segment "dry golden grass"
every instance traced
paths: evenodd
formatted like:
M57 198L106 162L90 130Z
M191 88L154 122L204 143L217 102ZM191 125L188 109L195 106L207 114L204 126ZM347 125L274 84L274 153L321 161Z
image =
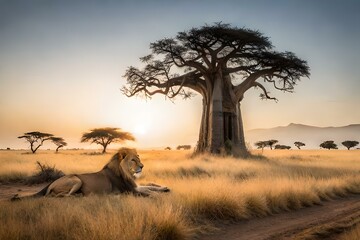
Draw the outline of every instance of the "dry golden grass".
M339 239L340 240L359 240L360 238L360 224L357 224L354 228L348 231L342 235L341 236Z
M172 192L168 194L159 194L149 198L139 198L132 196L95 196L83 198L44 199L30 200L14 203L0 202L0 224L8 227L0 228L0 239L106 239L188 239L201 232L211 230L217 221L233 221L264 216L283 211L288 211L320 203L323 200L360 192L360 151L334 151L274 150L264 151L263 156L247 159L222 158L211 156L201 156L191 159L189 151L139 151L144 167L143 177L137 181L143 183L153 182L165 185L171 188ZM109 159L112 154L100 155L90 155L83 151L63 151L57 154L43 150L36 154L26 154L16 151L1 151L0 156L0 179L4 180L32 174L36 167L36 161L52 165L66 173L97 172ZM253 152L260 155L261 151Z

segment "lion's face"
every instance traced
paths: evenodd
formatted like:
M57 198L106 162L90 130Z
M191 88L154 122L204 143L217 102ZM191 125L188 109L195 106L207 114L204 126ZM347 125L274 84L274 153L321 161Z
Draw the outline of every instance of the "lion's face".
M142 168L145 166L141 163L139 156L136 151L137 150L132 150L127 152L124 158L121 162L120 164L123 169L130 175L135 178L141 177L140 176L142 172Z
M131 175L135 177L135 178L139 178L141 176L142 170L142 169L144 166L141 162L139 156L137 155L133 157L132 157L129 163L129 168Z

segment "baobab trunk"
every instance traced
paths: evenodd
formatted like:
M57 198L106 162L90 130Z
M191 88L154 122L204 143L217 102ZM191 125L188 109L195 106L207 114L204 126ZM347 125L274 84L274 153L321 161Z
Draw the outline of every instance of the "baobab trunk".
M197 153L206 152L217 154L225 150L228 153L239 156L246 156L248 153L245 144L243 126L241 114L240 103L236 103L232 102L230 97L225 94L223 90L222 79L220 77L215 81L213 91L210 97L203 99L203 109L199 135L199 139L196 151ZM225 149L228 148L230 143L230 149Z
M224 119L223 117L222 100L223 102L222 93L222 80L220 74L217 74L213 86L213 90L212 94L210 98L209 119L208 138L209 140L207 148L207 151L213 153L220 153L221 147L223 147L224 141L224 127L223 123Z
M231 150L232 154L239 156L246 156L248 153L245 143L243 125L241 113L240 103L236 104L232 112L223 112L221 109L221 114L214 116L214 112L211 116L209 110L213 110L214 108L210 109L204 100L203 102L203 110L199 135L199 139L196 151L198 153L207 152L216 153L220 153L220 149L225 147L225 142L230 140L231 144ZM215 117L215 121L213 120Z
M203 97L202 106L202 115L199 133L199 138L196 150L197 153L201 153L206 151L208 144L208 138L209 118L209 108L208 99L204 98Z

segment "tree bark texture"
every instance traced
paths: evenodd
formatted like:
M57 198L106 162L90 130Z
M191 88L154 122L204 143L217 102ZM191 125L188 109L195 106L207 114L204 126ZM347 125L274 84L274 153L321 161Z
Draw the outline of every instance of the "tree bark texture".
M204 96L203 100L201 124L200 125L199 138L196 150L196 153L208 152L218 154L224 151L226 146L226 142L230 142L231 148L226 151L234 155L245 155L248 153L246 147L244 137L244 133L241 112L239 99L231 95L233 92L229 83L226 79L224 80L221 74L217 74L215 78L212 91L208 96Z

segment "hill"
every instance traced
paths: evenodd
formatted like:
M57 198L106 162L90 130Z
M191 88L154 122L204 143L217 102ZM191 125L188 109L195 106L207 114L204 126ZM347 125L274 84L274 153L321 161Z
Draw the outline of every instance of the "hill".
M278 140L280 144L288 145L294 148L296 147L292 144L296 141L300 141L306 144L305 148L310 149L318 149L321 142L328 140L333 140L338 145L339 149L346 148L340 143L346 140L355 140L360 142L360 124L352 124L347 126L335 127L319 127L292 123L287 126L281 126L273 128L265 129L256 129L250 130L245 133L246 140L253 148L256 141L274 139Z

